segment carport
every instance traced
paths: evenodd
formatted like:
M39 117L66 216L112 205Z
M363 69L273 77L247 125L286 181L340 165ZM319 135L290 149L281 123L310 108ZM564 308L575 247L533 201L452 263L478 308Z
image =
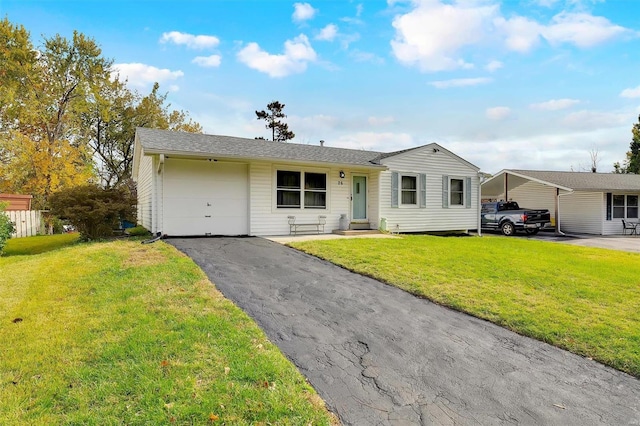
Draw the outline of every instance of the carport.
M524 208L546 208L551 212L558 233L602 235L624 235L623 221L639 223L640 217L640 175L632 174L514 170L505 169L483 183L481 189L482 199L514 200Z

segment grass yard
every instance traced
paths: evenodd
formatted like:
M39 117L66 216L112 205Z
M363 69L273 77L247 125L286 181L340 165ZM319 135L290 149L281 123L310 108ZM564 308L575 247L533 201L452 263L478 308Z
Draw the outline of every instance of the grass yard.
M100 424L251 424L318 425L335 423L322 401L297 370L267 338L250 318L218 292L191 260L163 242L147 245L134 241L74 244L73 240L57 241L51 236L9 240L7 255L0 259L0 425ZM39 253L42 246L72 245Z
M362 274L370 276L436 302L490 321L522 334L550 343L640 377L640 254L629 253L515 238L487 237L466 237L404 236L398 239L349 239L297 242L291 246Z
M54 250L77 243L80 237L78 233L70 233L66 234L62 234L38 236L23 238L15 238L9 239L5 247L3 256L28 255L38 254Z

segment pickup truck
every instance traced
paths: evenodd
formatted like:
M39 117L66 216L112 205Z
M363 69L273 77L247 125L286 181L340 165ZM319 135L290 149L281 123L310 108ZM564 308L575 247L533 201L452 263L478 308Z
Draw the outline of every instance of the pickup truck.
M547 227L550 223L550 214L548 210L544 209L530 209L520 208L517 202L511 201L494 202L482 203L481 216L481 228L484 230L500 230L504 236L512 236L518 231L524 231L530 235L536 235L540 229Z

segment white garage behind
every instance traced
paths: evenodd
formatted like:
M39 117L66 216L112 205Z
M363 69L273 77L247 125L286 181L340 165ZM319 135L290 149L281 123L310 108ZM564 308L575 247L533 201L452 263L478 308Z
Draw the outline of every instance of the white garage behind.
M165 160L163 176L163 205L164 233L175 236L198 235L245 235L249 234L248 215L248 169L246 164L238 163L211 161L200 159L172 159Z

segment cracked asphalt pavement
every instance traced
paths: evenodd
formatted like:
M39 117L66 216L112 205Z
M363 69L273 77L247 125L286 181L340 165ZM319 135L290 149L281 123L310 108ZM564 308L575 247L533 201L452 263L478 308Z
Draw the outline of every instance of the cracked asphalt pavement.
M354 273L282 245L260 238L167 239L197 263L221 292L248 313L303 374L345 425L465 425L469 424L494 425L511 424L540 425L640 425L640 380L585 358L519 335L487 322L437 305L375 280Z

